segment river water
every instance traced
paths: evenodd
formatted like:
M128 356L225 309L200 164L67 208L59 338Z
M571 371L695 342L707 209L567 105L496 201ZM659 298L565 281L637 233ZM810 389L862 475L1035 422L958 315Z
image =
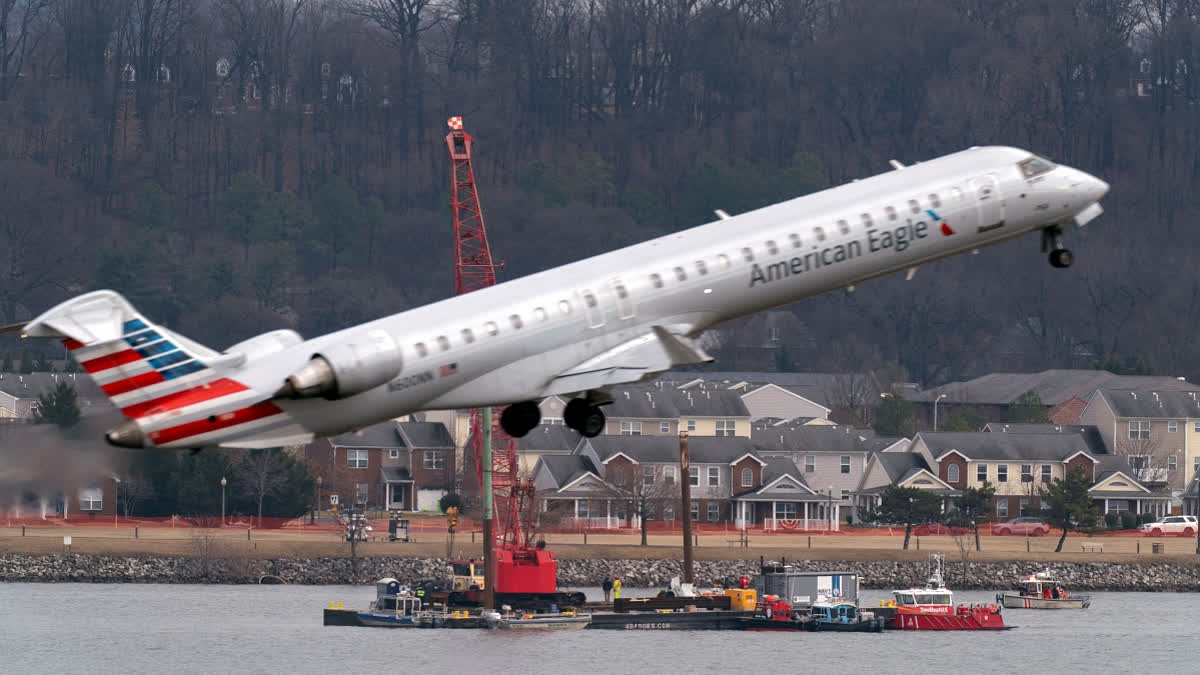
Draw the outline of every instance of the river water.
M595 630L549 632L523 631L404 630L322 626L322 610L331 601L342 601L347 608L363 606L375 595L372 586L246 586L0 583L0 673L354 673L582 673L825 672L847 675L865 670L883 673L943 672L1168 673L1198 673L1195 633L1200 613L1196 594L1094 593L1091 609L1079 611L1005 610L1005 621L1017 629L998 633L889 631L882 634L611 631ZM995 596L985 592L958 592L955 602L988 602ZM873 605L887 593L865 589L861 598L863 606Z

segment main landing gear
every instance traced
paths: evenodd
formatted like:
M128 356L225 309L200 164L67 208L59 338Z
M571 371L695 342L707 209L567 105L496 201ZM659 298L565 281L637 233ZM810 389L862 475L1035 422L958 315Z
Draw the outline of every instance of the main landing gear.
M593 403L589 396L588 398L576 398L569 401L564 411L564 421L566 425L588 438L598 436L603 430L605 425L605 416L598 406Z
M1067 268L1073 263L1073 253L1062 244L1062 229L1058 226L1052 226L1044 229L1042 236L1042 252L1049 250L1049 260L1051 265L1056 268Z
M526 401L510 405L501 413L500 424L506 433L515 438L524 437L541 422L541 412L536 402L532 401Z

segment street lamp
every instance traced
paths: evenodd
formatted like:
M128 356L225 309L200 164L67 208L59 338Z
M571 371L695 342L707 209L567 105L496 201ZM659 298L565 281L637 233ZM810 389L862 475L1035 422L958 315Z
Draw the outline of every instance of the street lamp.
M933 413L933 431L937 432L938 428L938 403L941 399L946 397L948 395L944 393L936 397L934 404Z
M833 486L829 484L828 489L828 495L827 518L827 530L832 532L832 496Z
M316 477L314 492L314 505L312 523L315 523L315 517L320 508L320 501L319 499L321 486L323 481L322 475Z
M113 503L114 509L114 528L118 528L118 516L119 494L119 487L120 481L119 477L114 474L112 476L114 483L114 499Z
M227 479L224 477L222 477L220 483L222 488L221 503L221 523L223 527L225 523L225 490L227 483Z

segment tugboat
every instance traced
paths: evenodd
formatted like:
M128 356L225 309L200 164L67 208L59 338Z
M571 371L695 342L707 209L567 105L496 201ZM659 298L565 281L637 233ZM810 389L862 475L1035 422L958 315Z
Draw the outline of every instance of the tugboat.
M1051 609L1084 609L1090 607L1090 595L1073 596L1065 591L1060 580L1054 579L1048 568L1044 571L1029 575L1016 584L1016 591L1007 591L996 595L998 601L1006 608Z
M886 603L881 601L881 613L892 614L887 628L910 630L1006 630L1001 614L1001 608L996 604L966 604L954 605L952 592L943 584L943 555L939 553L931 556L928 579L924 588L912 588L893 591L893 598Z

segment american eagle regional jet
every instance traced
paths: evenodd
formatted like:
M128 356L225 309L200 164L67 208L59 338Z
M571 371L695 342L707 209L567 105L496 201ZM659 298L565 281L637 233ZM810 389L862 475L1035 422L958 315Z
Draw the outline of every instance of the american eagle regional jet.
M128 419L105 435L109 443L125 447L196 448L215 446L241 448L275 447L342 433L416 411L507 405L500 422L509 435L523 436L541 421L537 400L554 395L569 397L564 423L590 437L601 432L612 386L651 379L670 368L712 360L695 340L702 331L719 323L905 269L911 275L919 265L1039 231L1052 266L1069 267L1072 255L1062 244L1063 228L1073 222L1081 227L1101 213L1099 201L1110 187L1102 180L1014 147L977 147L909 166L892 161L893 171L731 217L720 210L714 222L307 340L289 329L268 332L217 352L148 320L116 292L100 289L63 302L22 326L8 327L29 337L58 338Z

